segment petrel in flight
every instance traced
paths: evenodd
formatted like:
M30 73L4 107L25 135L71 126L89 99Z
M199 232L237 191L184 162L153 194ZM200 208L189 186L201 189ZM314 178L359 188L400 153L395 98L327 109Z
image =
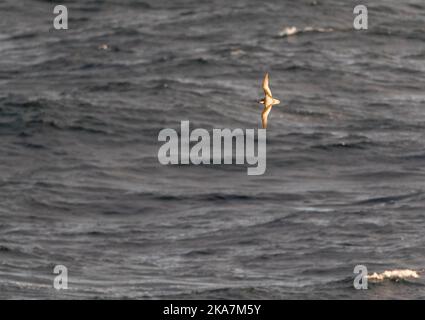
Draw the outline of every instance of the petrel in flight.
M262 112L262 123L263 129L267 129L267 124L268 116L273 106L278 104L281 102L278 100L273 98L269 85L269 77L268 73L266 73L262 86L264 91L265 97L265 98L259 101L259 103L264 104L264 108Z

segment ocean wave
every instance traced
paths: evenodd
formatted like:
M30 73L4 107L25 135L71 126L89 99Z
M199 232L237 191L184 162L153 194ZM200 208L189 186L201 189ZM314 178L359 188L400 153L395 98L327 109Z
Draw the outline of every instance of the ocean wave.
M420 278L419 272L414 270L406 269L394 269L396 270L391 270L385 271L381 273L376 273L376 272L372 274L367 276L368 280L374 281L377 282L383 281L387 279L389 280L393 280L397 281L405 279Z
M411 199L419 196L422 195L422 191L416 191L418 192L414 192L405 194L388 196L378 197L374 197L366 199L365 199L355 202L355 204L360 205L376 204L393 203L400 201L407 200L413 200Z
M323 28L307 27L300 29L294 26L290 27L286 27L284 28L278 33L279 37L288 37L299 34L306 33L327 33L337 31L333 28Z
M218 203L216 202L235 201L244 201L271 200L279 199L280 200L284 199L287 200L299 200L301 197L295 194L281 193L273 193L243 194L229 193L214 192L206 194L177 195L168 195L144 194L156 200L165 201L178 201L187 200L205 202L211 202Z
M366 149L375 145L375 144L369 141L365 140L366 141L350 142L340 142L327 144L323 144L312 146L312 148L317 149L319 149L327 151L333 151L336 149L344 148L349 149Z

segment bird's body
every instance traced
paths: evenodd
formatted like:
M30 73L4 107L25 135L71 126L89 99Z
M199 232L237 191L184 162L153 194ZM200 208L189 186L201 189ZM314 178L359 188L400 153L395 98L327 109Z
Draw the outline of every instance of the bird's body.
M267 128L267 124L268 116L273 106L278 104L281 102L278 100L273 98L269 85L269 77L268 73L266 73L262 86L264 91L265 97L265 98L259 101L262 104L264 104L264 108L262 112L262 125L265 130Z

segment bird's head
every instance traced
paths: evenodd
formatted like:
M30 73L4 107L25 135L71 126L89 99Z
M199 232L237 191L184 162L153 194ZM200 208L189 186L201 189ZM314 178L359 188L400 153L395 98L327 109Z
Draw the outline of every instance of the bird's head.
M260 104L264 104L265 103L264 99L262 99L258 101Z

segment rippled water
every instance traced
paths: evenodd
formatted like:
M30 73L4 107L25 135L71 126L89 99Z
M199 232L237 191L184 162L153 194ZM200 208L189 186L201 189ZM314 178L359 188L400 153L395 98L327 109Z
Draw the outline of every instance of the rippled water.
M271 1L261 4L256 1L145 1L91 0L78 3L64 1L70 11L69 31L58 31L52 28L54 1L5 0L0 3L0 298L9 298L337 298L424 298L425 288L423 277L369 283L369 291L353 289L354 265L364 264L370 272L399 269L423 271L425 251L424 229L425 181L425 5L422 0L363 1L369 8L369 31L353 31L353 3L349 1ZM267 135L267 170L264 176L247 176L245 166L161 166L158 161L158 132L165 127L178 128L181 120L190 120L191 128L257 128L260 124L261 81L265 71L270 72L272 91L283 103L272 110ZM54 265L65 264L69 271L69 290L57 292L52 287ZM310 30L285 37L286 27Z

